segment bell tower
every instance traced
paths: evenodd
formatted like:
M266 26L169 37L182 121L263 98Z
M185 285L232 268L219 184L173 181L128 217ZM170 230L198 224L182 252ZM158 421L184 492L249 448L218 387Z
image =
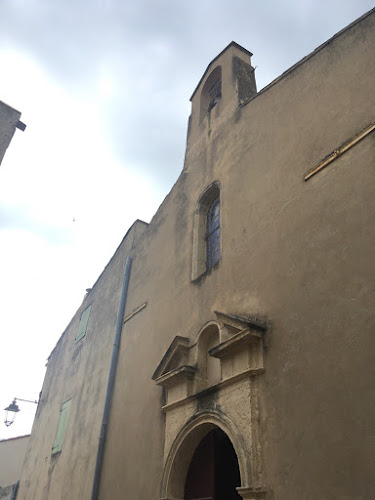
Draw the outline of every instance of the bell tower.
M252 53L233 41L208 65L208 66L191 97L192 109L189 126L189 134L188 139L193 141L206 129L210 130L248 101L257 94L254 70L251 64Z

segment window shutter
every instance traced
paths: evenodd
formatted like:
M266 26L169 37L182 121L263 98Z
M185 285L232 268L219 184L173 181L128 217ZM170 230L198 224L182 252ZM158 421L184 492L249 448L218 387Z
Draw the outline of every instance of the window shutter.
M54 443L52 450L52 453L56 453L62 450L62 446L65 434L68 419L69 415L71 400L67 400L69 401L64 402L62 406L61 405L59 420Z
M75 342L79 342L78 341L85 336L88 322L91 308L91 304L90 306L86 308L83 312L81 316L79 327L77 335L75 339Z

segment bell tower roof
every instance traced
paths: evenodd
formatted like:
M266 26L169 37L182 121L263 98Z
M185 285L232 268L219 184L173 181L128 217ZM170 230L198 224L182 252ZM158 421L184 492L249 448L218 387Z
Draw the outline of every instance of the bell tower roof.
M208 73L209 73L211 69L215 64L216 61L227 51L234 46L237 50L238 49L251 58L253 54L249 51L234 41L232 41L209 63L206 69L198 83L192 94L190 98L190 102L192 100L195 94Z

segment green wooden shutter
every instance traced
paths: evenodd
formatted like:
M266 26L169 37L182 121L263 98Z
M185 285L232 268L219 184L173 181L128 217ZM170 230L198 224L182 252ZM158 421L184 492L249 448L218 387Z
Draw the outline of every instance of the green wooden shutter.
M62 450L62 446L64 438L68 420L71 402L71 399L62 404L60 412L59 420L54 443L52 450L52 453L56 453Z
M90 304L83 312L81 316L79 327L77 335L75 339L75 342L77 342L82 338L85 336L88 322L91 308Z

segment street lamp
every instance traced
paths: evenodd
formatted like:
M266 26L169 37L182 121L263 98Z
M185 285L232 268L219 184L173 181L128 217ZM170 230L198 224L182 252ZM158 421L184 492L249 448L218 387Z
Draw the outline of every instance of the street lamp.
M4 409L5 411L5 417L4 422L7 427L8 427L14 422L16 415L20 410L19 406L17 405L16 401L20 401L38 404L38 401L27 400L19 398L14 398L12 402L8 407Z

